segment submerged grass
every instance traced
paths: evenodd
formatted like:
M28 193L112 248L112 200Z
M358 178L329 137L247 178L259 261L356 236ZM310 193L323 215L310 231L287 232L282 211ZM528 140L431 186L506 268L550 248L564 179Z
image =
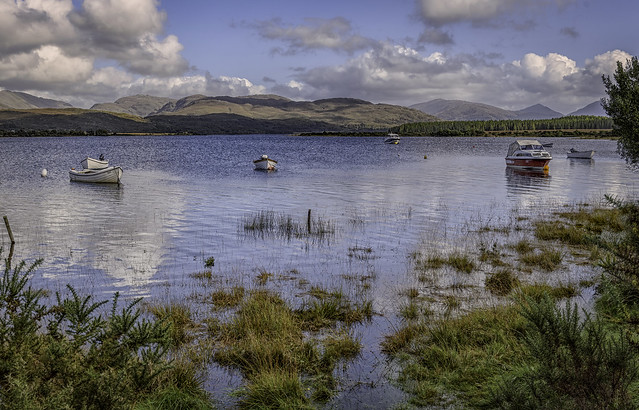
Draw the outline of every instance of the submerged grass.
M559 300L572 300L585 288L607 289L590 278L578 280L577 284L557 282L556 275L542 275L554 283L526 283L536 270L554 272L564 264L594 265L609 255L610 248L600 246L602 235L610 235L616 241L625 227L617 210L579 208L574 211L557 212L547 220L530 222L535 240L524 239L500 249L497 239L490 245L485 245L485 237L493 231L480 230L477 235L483 235L477 254L478 261L487 264L467 270L459 268L465 264L452 264L455 258L435 253L414 252L415 272L420 282L426 271L451 266L461 272L483 271L485 289L497 297L498 306L487 308L470 307L470 311L460 309L459 295L446 293L448 289L457 289L450 279L431 274L424 281L442 292L436 299L443 304L445 314L436 317L419 317L417 312L432 300L423 295L408 299L408 304L400 304L399 315L406 321L382 342L382 351L400 362L399 384L409 394L408 405L420 407L485 408L576 408L601 407L602 403L612 403L615 408L636 408L639 389L639 371L637 355L632 350L627 333L607 330L610 326L585 314L578 315L577 307L555 308ZM623 304L609 295L604 304L618 306ZM639 294L633 284L633 295Z
M219 324L214 334L220 347L215 354L215 361L221 365L240 370L248 382L238 393L242 406L257 408L311 408L314 402L324 402L334 395L337 383L333 376L334 367L341 360L349 360L357 357L361 349L361 342L344 328L332 330L337 323L347 325L365 320L372 315L371 303L352 304L341 292L316 287L311 290L313 300L294 310L278 295L266 290L254 290L241 302L236 313L229 322ZM325 336L321 339L307 338L306 331L323 330Z
M243 229L245 233L249 233L261 237L272 236L289 240L296 238L305 238L309 237L321 240L329 240L336 235L336 226L334 222L320 217L313 217L304 221L295 220L293 216L272 211L259 211L258 213L245 217L242 223Z

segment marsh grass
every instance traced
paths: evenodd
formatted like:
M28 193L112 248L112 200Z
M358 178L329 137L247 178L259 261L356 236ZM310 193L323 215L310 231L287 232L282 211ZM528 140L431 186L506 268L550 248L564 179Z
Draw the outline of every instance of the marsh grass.
M467 273L471 273L476 267L475 263L472 259L470 255L464 254L456 251L447 256L443 256L438 254L433 254L423 258L416 254L413 256L416 260L416 266L418 270L439 269L446 265L451 267L461 272Z
M169 324L169 329L173 345L178 347L192 340L194 336L192 333L196 327L196 323L192 319L192 313L190 307L184 304L172 302L167 304L155 304L146 306L146 310L153 315L156 319L161 320Z
M293 309L277 294L264 290L252 290L242 301L233 317L227 322L213 324L214 330L210 334L216 338L219 347L214 356L215 361L220 365L235 368L241 371L248 383L236 393L240 396L241 405L254 408L310 408L313 402L324 402L334 395L337 382L333 376L335 365L342 360L350 360L358 356L361 349L361 342L343 327L336 331L336 323L348 325L364 318L361 305L349 302L340 291L316 287L310 291L314 303L308 303L297 309ZM322 330L323 339L304 336L308 330Z
M460 317L436 321L428 325L424 323L413 324L403 328L386 338L382 344L384 352L401 356L401 352L406 352L409 356L403 356L405 361L399 377L400 382L410 393L410 404L415 406L452 405L447 401L455 397L457 405L465 404L474 407L487 397L488 391L483 387L502 374L504 364L518 362L522 357L524 352L516 336L524 330L524 321L513 307L497 307L499 308L478 310Z
M235 307L239 305L243 299L245 295L246 291L244 287L238 286L234 286L228 291L220 289L215 291L210 294L210 299L214 305L218 309L223 309Z
M503 255L498 246L497 242L494 242L490 248L489 248L482 242L479 247L480 253L478 260L484 263L489 263L493 266L505 266L508 264L502 260Z
M372 302L368 300L364 300L359 302L352 302L339 290L328 292L321 288L314 288L311 292L312 298L304 300L301 307L295 312L301 321L303 328L309 330L318 330L322 328L334 326L338 322L342 322L348 325L363 322L371 319L373 314Z
M528 254L534 252L535 248L528 240L524 239L522 239L516 243L509 246L512 249L520 255Z
M360 260L369 260L374 258L373 251L372 247L363 247L355 246L348 248L348 254L347 254L350 258L354 258Z
M191 277L195 279L204 280L208 280L208 281L212 280L213 276L211 270L203 270L205 271L196 272L189 275Z
M500 296L504 296L508 294L520 284L519 278L513 273L512 269L508 268L505 268L488 275L485 280L485 287L492 293Z
M402 305L399 312L401 317L406 320L414 320L418 318L419 316L419 305L413 301L408 302L410 303L404 304Z
M539 251L527 253L520 256L520 261L526 265L537 267L547 272L551 272L557 269L561 264L564 256L562 250L552 249L543 249Z
M328 241L336 235L336 226L334 222L321 217L311 217L311 220L300 221L293 218L293 216L271 211L259 211L258 213L245 217L242 223L244 233L250 233L257 237L264 237L271 236L288 240L295 238L313 238L322 241Z
M263 269L261 269L256 277L256 281L259 285L263 286L267 283L269 279L271 279L274 275Z
M607 209L564 210L552 214L549 219L520 225L529 231L517 234L524 239L500 249L497 240L487 246L483 240L494 231L485 228L466 232L482 235L477 260L490 264L474 268L485 274L484 289L499 297L479 300L493 300L500 305L481 309L464 292L464 310L460 309L460 300L450 278L441 278L437 269L450 265L450 256L419 250L412 253L415 274L439 295L434 303L441 303L445 312L434 317L419 317L417 307L399 304L399 316L410 319L385 338L381 350L401 363L398 384L409 393L407 406L436 408L638 408L639 370L636 349L630 347L629 332L617 330L620 322L633 323L632 333L639 316L633 306L639 306L636 282L611 275L613 279L582 280L576 275L576 284L557 282L556 275L535 275L539 283L528 284L522 275L555 271L565 263L568 270L577 264L598 264L605 269L624 268L636 275L636 259L626 258L616 264L612 255L639 243L635 222L639 221L639 210L626 217L635 224L625 237L629 225L616 212ZM558 310L559 301L577 298L585 287L597 287L597 307L614 319L611 321L592 320L589 313L577 312L576 306ZM408 301L409 305L431 303L425 294ZM618 282L626 293L619 291Z

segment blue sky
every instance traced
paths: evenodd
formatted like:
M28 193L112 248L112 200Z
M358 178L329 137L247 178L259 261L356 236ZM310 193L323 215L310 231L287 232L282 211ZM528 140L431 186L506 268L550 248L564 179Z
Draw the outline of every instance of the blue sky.
M0 0L0 88L68 101L85 109L98 102L108 102L127 95L145 94L179 98L194 94L215 95L243 95L273 93L301 101L337 97L361 98L376 103L409 105L439 98L481 102L509 109L519 109L538 103L567 114L605 96L600 75L613 73L617 60L623 61L639 54L639 32L635 20L639 13L639 2L628 0L329 0L320 1L288 0L259 1L255 0Z

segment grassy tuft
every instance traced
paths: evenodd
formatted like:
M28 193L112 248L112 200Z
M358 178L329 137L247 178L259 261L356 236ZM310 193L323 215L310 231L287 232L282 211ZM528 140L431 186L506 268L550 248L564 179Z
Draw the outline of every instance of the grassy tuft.
M216 308L229 308L238 306L244 297L245 293L245 289L239 286L235 286L229 291L219 290L212 292L210 296L212 301Z
M520 281L511 269L505 268L498 271L487 276L485 283L486 288L492 293L497 295L504 296L510 293L515 287L519 286Z
M541 269L550 272L556 270L560 265L563 259L563 254L560 250L550 249L545 249L538 252L533 252L522 255L521 254L520 261L526 265L539 267Z

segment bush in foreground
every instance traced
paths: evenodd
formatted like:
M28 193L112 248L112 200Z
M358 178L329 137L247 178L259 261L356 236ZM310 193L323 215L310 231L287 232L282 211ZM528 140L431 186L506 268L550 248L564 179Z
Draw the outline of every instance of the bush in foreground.
M196 377L190 373L179 372L175 374L167 355L171 346L170 328L161 321L150 321L143 318L137 306L141 299L135 300L120 308L117 292L106 314L101 312L108 301L94 302L90 296L80 297L73 287L68 286L69 295L56 294L56 303L50 307L40 302L45 293L28 285L30 276L42 261L38 260L28 267L24 261L12 268L10 261L6 259L4 271L0 280L0 407L9 409L38 408L120 408L149 407L150 403L169 400L173 409L185 406L189 408L209 408L208 400L196 381L183 379ZM179 386L192 386L186 390Z

